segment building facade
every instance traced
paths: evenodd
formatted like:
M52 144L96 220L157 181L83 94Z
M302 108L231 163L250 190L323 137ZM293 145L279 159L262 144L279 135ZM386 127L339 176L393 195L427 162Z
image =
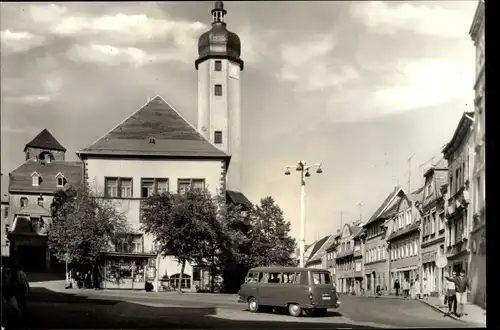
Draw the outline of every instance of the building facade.
M9 242L7 238L8 231L9 227L8 219L9 211L9 207L8 184L8 176L4 176L2 172L1 177L1 215L0 213L1 221L1 257L5 258L9 256Z
M318 249L314 253L307 261L305 267L308 268L316 268L327 269L327 261L325 257L327 254L327 249L332 245L335 240L335 235L328 235L317 242Z
M363 277L362 242L359 235L363 229L360 223L356 223L352 224L345 224L342 229L338 247L338 251L335 259L337 279L337 290L342 293L357 294L357 295L361 294L363 287Z
M214 196L224 191L226 169L230 158L204 138L175 110L161 97L157 96L104 136L90 146L77 153L84 163L84 181L97 195L108 199L112 199L118 210L126 216L133 241L125 246L116 246L115 251L103 257L106 287L134 288L134 283L131 271L122 276L122 283L116 285L111 278L113 266L123 269L136 267L152 282L158 276L168 280L173 288L177 283L181 267L172 255L158 260L153 242L154 238L141 232L141 206L142 200L156 193L169 192L180 193L188 187L206 189ZM197 286L204 290L208 284L208 277L203 276L205 270L195 265L187 265L181 287L187 290L195 290ZM138 278L139 286L146 278ZM205 284L200 282L202 277L206 278Z
M240 145L241 123L241 102L240 81L243 62L240 57L241 44L238 36L226 29L225 17L226 11L221 1L216 1L212 12L213 20L211 29L199 37L198 44L198 59L194 62L198 73L198 130L183 118L181 114L158 95L120 124L90 146L79 151L78 155L84 163L84 182L104 198L112 199L118 209L126 215L134 242L125 246L115 246L115 251L102 256L106 287L116 287L117 283L109 275L112 268L128 269L126 278L118 287L134 288L132 267L144 275L138 282L164 280L163 287L175 287L180 280L182 289L194 291L207 289L209 282L208 268L203 265L186 265L184 277L180 278L180 266L173 256L159 257L153 244L154 238L141 232L141 201L153 194L168 191L181 194L187 187L206 189L213 195L225 194L228 202L246 205L251 204L241 192L241 149Z
M27 271L42 271L57 267L61 268L61 264L52 256L47 245L47 230L51 220L50 209L54 194L58 190L68 185L78 186L81 182L82 166L81 162L69 161L65 160L66 149L56 140L48 130L45 129L24 147L26 161L9 174L9 213L7 218L9 249L10 258L24 267Z
M333 243L329 246L327 247L325 257L324 255L325 263L326 267L325 268L329 270L330 274L331 274L333 283L335 283L336 287L338 287L337 280L336 263L335 263L337 252L338 247L340 239L340 232L338 229L338 231L335 235L331 235L333 236Z
M420 259L420 235L421 215L417 204L421 202L423 189L421 188L409 195L404 194L400 194L390 219L386 221L386 225L388 236L387 240L388 246L389 264L389 284L387 288L392 293L394 289L394 283L397 278L401 284L405 279L411 283L418 279Z
M422 234L421 246L422 254L422 264L421 279L426 278L428 287L427 289L430 295L437 296L442 295L445 288L445 275L444 268L439 268L436 264L437 258L442 257L446 257L445 252L445 197L441 192L441 187L447 184L448 176L447 164L444 159L440 159L437 164L430 167L424 174L425 179L425 183L421 208L423 213Z
M473 136L472 127L474 112L468 112L463 114L451 140L442 151L445 159L448 161L448 183L445 189L447 198L445 215L446 219L445 224L445 246L449 272L454 271L459 272L463 270L467 273L469 268L469 248L468 244L470 231L472 224L472 217L469 192L470 188L470 182L473 158Z
M486 214L485 209L486 205L485 200L485 92L485 25L484 21L485 13L485 9L484 0L479 1L470 31L470 35L474 43L476 50L476 61L475 66L476 76L474 85L475 97L474 101L475 107L473 128L474 126L474 160L471 180L472 223L470 242L471 253L470 258L471 300L474 303L483 307L486 307L486 238L485 234Z
M372 216L363 226L364 230L360 237L364 240L364 252L363 256L364 270L364 290L369 294L375 294L376 288L379 284L381 288L387 290L390 286L388 266L387 245L387 236L385 222L394 214L394 210L397 205L397 198L404 194L402 187L396 187L386 198Z

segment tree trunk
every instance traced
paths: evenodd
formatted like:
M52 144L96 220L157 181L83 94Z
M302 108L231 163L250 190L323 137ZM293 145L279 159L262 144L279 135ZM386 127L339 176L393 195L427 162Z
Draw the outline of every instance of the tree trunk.
M212 252L211 269L211 293L214 293L215 289L215 248L213 248Z
M181 292L182 292L181 289L181 284L183 280L184 272L185 270L186 260L182 260L181 264L181 268L180 277L178 284L178 291Z

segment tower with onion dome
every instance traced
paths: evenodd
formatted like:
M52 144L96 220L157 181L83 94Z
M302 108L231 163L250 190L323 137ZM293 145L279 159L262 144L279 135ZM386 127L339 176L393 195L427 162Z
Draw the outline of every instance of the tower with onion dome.
M211 12L213 19L211 29L200 36L198 43L198 58L195 62L195 66L198 72L198 130L205 138L213 143L216 147L230 155L231 159L226 178L226 189L234 191L241 192L241 165L241 73L245 62L240 58L241 50L241 43L238 35L228 30L225 21L226 12L222 1L216 1Z

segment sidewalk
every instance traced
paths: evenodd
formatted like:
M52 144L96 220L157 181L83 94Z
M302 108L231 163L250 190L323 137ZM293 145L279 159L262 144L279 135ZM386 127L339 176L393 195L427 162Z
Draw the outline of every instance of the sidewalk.
M471 303L464 304L464 315L459 318L453 315L449 315L449 317L468 323L474 324L478 327L486 327L486 310L478 306ZM444 314L448 314L448 306L443 303L445 302L436 297L429 297L428 299L420 301L428 305L434 309Z
M464 306L464 311L466 314L459 318L453 315L448 315L449 317L459 321L468 323L476 325L478 327L486 327L486 311L479 306L469 303ZM426 299L417 299L421 302L444 314L448 314L448 306L444 304L444 301L437 297L429 297ZM386 295L382 295L377 298L394 299L404 299L404 296ZM374 296L367 296L370 297L376 297Z

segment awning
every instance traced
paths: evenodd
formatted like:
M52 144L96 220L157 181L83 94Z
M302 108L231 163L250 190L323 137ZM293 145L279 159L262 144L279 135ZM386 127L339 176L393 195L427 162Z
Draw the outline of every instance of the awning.
M390 271L393 272L398 272L414 270L418 269L418 267L416 266L411 266L407 267L404 267L392 270Z
M151 253L137 253L117 252L101 252L100 255L102 256L124 258L148 258L157 257L157 254Z

